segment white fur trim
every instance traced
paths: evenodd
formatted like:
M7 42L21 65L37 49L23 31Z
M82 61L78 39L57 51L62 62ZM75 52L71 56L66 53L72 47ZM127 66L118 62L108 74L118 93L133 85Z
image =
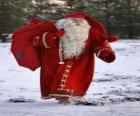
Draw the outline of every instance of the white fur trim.
M71 95L63 94L49 94L50 97L71 97Z
M48 96L44 96L46 97L40 97L43 99L50 99L52 97Z
M62 51L61 41L60 39L59 46L59 60L60 60L59 64L64 64Z
M98 58L100 56L101 52L109 49L110 48L104 48L100 50L99 50L96 55Z
M48 33L49 32L45 32L43 35L43 39L42 40L43 44L45 47L46 48L51 48L47 45L46 41L46 37Z

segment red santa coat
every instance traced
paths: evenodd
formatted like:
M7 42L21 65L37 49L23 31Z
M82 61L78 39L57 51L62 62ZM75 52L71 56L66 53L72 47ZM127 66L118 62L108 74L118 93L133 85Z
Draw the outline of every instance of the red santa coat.
M52 33L48 33L47 37L46 38L46 42L49 47L50 48L45 48L43 44L42 47L41 71L40 76L40 80L41 92L42 98L53 97L65 97L78 96L82 96L86 94L87 89L88 89L90 84L93 79L94 72L95 56L96 54L96 56L104 61L109 63L115 60L115 54L108 42L114 39L115 41L116 37L114 36L107 36L106 31L102 25L98 21L94 19L94 21L90 21L98 26L96 26L96 27L91 24L90 23L91 27L89 32L89 36L86 42L86 46L84 52L77 58L75 58L64 60L64 64L59 64L59 39L52 39L61 35L60 31L55 28L56 31ZM86 15L82 13L76 13L72 14L66 15L66 18L69 17L81 16L82 17ZM34 46L38 46L38 43L35 43Z
M43 97L45 97L49 95L56 96L62 96L60 95L67 96L71 95L74 96L84 96L93 78L94 71L94 67L95 59L94 54L99 52L99 50L103 49L107 49L103 51L106 52L101 54L98 57L107 62L111 62L114 61L115 57L114 53L111 48L107 41L103 41L101 45L102 46L98 46L98 50L94 48L94 39L96 38L91 35L93 34L90 34L89 38L88 38L86 47L84 52L77 58L70 59L68 60L64 60L65 64L59 64L59 56L58 51L59 53L59 49L58 47L50 48L43 48L42 51L42 55L41 74L41 93Z

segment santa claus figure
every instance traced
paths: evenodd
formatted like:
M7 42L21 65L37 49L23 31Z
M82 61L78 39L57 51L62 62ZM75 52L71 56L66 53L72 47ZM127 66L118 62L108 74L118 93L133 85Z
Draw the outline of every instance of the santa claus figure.
M102 60L108 63L112 63L115 59L115 54L110 45L109 46L109 42L116 41L117 37L113 35L108 35L105 29L101 23L94 18L89 16L84 13L72 13L70 14L66 14L63 19L59 20L53 25L54 27L52 31L48 32L47 31L39 36L36 36L33 40L33 45L36 47L42 47L41 60L41 68L40 79L41 91L41 95L43 99L54 98L58 99L60 103L69 103L69 101L73 98L79 98L85 95L93 78L94 71L95 55Z

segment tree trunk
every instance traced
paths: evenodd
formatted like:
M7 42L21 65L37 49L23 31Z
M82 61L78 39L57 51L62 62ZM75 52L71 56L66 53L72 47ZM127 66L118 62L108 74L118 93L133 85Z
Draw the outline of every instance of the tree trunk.
M109 4L109 0L107 0L105 1L106 13L106 25L108 32L109 34L111 30L110 29L110 11Z
M2 35L0 35L1 42L3 43L7 42L6 36Z
M132 25L133 25L131 14L131 5L130 0L127 0L128 10L128 36L129 38L133 38L133 29Z

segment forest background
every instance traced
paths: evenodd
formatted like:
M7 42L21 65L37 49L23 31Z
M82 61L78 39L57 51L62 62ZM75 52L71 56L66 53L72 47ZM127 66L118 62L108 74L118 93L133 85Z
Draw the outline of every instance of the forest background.
M105 26L107 29L109 34L115 34L119 35L121 39L140 39L140 0L0 0L0 41L3 42L7 42L7 36L17 29L18 28L25 25L27 22L33 18L39 18L39 19L55 21L62 18L64 14L72 12L85 12L101 21Z

